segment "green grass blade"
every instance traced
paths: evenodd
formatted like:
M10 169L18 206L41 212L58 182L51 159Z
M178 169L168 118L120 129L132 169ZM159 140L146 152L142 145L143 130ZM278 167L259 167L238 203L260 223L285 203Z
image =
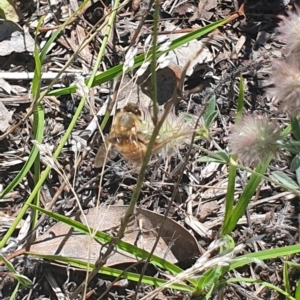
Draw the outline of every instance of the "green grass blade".
M289 294L291 294L291 290L290 286L288 270L288 264L285 262L283 262L283 285L285 289L285 291Z
M207 286L212 285L214 281L215 274L214 270L210 269L205 272L204 273L199 279L197 282L197 285L195 291L196 294L200 294L205 290Z
M50 255L43 255L27 252L27 254L34 255L41 258L45 259L59 262L67 264L74 267L86 270L90 269L90 271L94 269L94 264L88 263L87 262L68 258L60 256ZM129 272L124 272L121 270L109 267L103 266L99 271L100 274L116 277L126 278L127 279L134 282L139 282L140 274ZM168 281L161 279L156 278L149 276L143 276L143 283L149 285L160 286L164 285ZM193 288L187 285L174 283L169 287L171 288L180 291L192 292Z
M263 175L267 169L272 158L273 157L269 157L265 163L257 166L258 167L254 170L256 174L252 174L237 204L232 210L231 215L224 221L224 225L223 225L221 234L223 235L230 234L235 227L239 219L243 216L250 201L262 179L259 175L259 174Z
M300 280L298 280L296 285L295 298L296 300L300 300Z
M26 212L28 208L28 205L31 204L34 199L36 194L38 193L40 189L47 177L50 172L51 168L48 166L41 175L40 179L29 196L24 205L20 210L13 223L4 236L0 242L0 249L4 247L7 242L7 241L11 236L13 234L14 230ZM71 133L82 110L84 106L85 101L85 97L83 97L80 102L76 111L70 123L55 152L52 156L56 159L59 155L62 150L63 147Z
M42 62L44 60L46 55L48 52L51 45L62 31L70 21L73 18L81 11L82 11L85 6L91 1L89 0L85 0L72 15L70 15L68 19L63 23L62 23L58 29L53 32L48 40L44 46L41 51L40 58Z
M228 21L226 18L221 20L194 31L183 36L173 41L167 51L157 52L157 58L163 54L173 50L189 42L206 34L211 32L217 28L227 23ZM92 86L100 85L104 83L122 75L123 71L123 64L120 64L102 73L97 75L94 80ZM52 91L47 95L54 95L54 96L70 94L76 91L76 86L71 86L66 88L58 89ZM135 62L133 68L139 67L145 60L146 58L143 53L135 58ZM84 82L88 83L89 79ZM152 59L150 57L146 59Z
M37 38L35 38L34 56L35 64L34 79L33 77L31 91L33 97L33 101L32 106L34 106L36 102L39 97L40 93L40 87L41 81L42 75L41 77L42 66L42 62L39 55L37 44L38 46Z
M254 260L258 260L262 261L282 257L289 255L298 254L300 253L300 249L299 245L293 245L291 246L286 246L278 248L265 250L251 253L237 257L230 265L229 270L230 271L248 264Z
M17 294L19 290L20 282L18 282L12 294L9 299L11 300L15 300L17 296Z
M73 228L77 231L87 235L89 234L89 230L87 226L77 221L71 219L62 215L48 211L39 207L35 207L34 205L30 205L30 207L34 208L50 217L66 224ZM117 246L118 249L122 250L142 259L147 259L149 255L148 252L128 243L121 240ZM151 257L151 263L157 266L165 269L169 271L173 274L177 274L182 272L182 269L173 264L166 261L157 256L153 255ZM103 244L111 241L111 236L102 232L98 231L93 238ZM196 280L192 280L189 282L196 284Z
M236 123L237 125L240 121L242 117L244 104L244 85L243 78L244 77L240 76L239 89L238 100L237 105L238 103L237 110L236 119Z
M34 145L28 159L20 171L17 175L4 190L0 195L0 199L3 198L3 197L17 186L27 174L34 163L35 160L38 154L38 150ZM37 109L36 123L37 128L36 134L33 138L41 143L43 138L44 126L44 113L43 109L39 106Z
M34 139L40 143L42 143L44 132L44 112L43 107L41 103L38 103L35 108L33 113L34 119L33 125L34 129ZM34 163L34 179L35 185L36 185L40 178L41 169L40 171L40 169L41 165L39 153L37 154ZM34 227L36 224L38 220L38 214L35 210L33 213L32 227ZM34 198L33 203L37 206L39 206L39 193L37 193Z
M230 234L233 224L235 228L235 226L232 222L231 218L234 212L233 213L234 197L235 186L236 172L236 167L233 163L229 165L228 186L226 195L225 206L225 214L222 228L221 233L222 236L229 234ZM238 105L237 110L236 119L235 123L238 124L241 120L243 112L244 100L244 90L243 79L241 75L240 80L239 86ZM236 160L237 156L236 156L231 157L235 160Z
M29 171L33 164L35 160L37 155L38 155L38 151L35 146L34 146L32 150L28 159L20 171L17 175L9 184L3 191L0 195L0 199L1 199L11 191L19 184Z
M272 284L267 282L249 278L231 278L222 282L222 284L227 283L243 282L246 283L257 283L273 290L274 290L279 293L286 297L286 299L291 300L296 300L296 299L286 292L278 287Z
M33 97L33 106L35 106L34 111L34 119L33 123L34 123L33 127L34 131L33 133L34 139L41 143L43 138L44 128L44 113L43 108L41 104L36 104L35 102L38 98L40 94L41 69L41 61L38 54L37 43L36 43L34 52L35 64L35 72L31 90ZM34 163L35 165L35 174L37 174L36 179L40 178L39 170L40 166L40 161L38 157L38 151L35 145L32 149L28 159L18 174L10 183L4 190L0 195L0 199L4 197L7 193L14 189L27 174L31 168ZM18 225L16 224L11 226L11 231ZM36 198L35 201L36 205L38 202L38 198ZM37 219L36 215L34 219Z
M236 168L237 167L232 164L229 165L228 178L228 184L226 193L225 204L225 214L222 228L221 232L221 236L225 236L225 235L230 233L232 231L228 231L230 230L229 223L230 225L230 219L232 215L233 211L234 199L235 183L236 175Z

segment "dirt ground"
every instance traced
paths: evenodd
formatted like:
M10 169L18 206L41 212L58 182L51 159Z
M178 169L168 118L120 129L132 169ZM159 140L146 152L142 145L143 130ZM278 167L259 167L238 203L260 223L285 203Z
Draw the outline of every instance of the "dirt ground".
M228 151L228 135L235 121L239 78L243 77L245 85L245 114L267 115L271 119L279 119L283 126L289 122L285 115L280 115L266 92L272 67L272 60L285 56L282 42L277 39L276 30L281 16L294 9L296 1L248 0L244 5L245 15L219 28L213 38L206 37L199 41L193 41L176 54L178 59L177 64L182 69L192 55L201 48L205 48L194 60L185 78L185 91L194 90L180 100L176 108L176 113L185 112L196 116L200 114L205 103L215 95L218 115L210 131L213 141L195 141L199 145L213 151L217 146ZM69 140L64 147L58 161L72 185L83 209L92 209L99 199L101 206L128 205L138 176L119 154L107 162L99 194L99 188L101 169L95 168L94 162L101 140L96 133L91 136L88 130L96 113L101 123L104 106L115 91L115 83L109 82L92 88L90 92L90 103L84 109ZM187 239L195 239L200 247L199 256L218 237L224 214L227 179L227 167L217 163L198 163L197 159L203 154L196 148L191 148L188 161L177 188L177 196L172 203L167 217L186 229ZM250 240L243 253L297 244L299 240L299 210L298 197L269 183L263 183L250 204L246 214L231 235L237 244ZM174 39L195 29L229 16L241 7L242 1L233 0L179 1L162 1L159 17L159 37ZM137 45L137 52L142 53L153 24L153 11L147 12L149 2L140 0L131 2L119 11L101 66L102 72L124 61L126 49L131 43ZM16 270L34 280L33 288L20 287L16 299L57 299L57 295L48 280L50 273L65 296L84 280L85 273L55 265L36 258L20 255L11 260ZM30 72L34 71L34 59L30 50L0 55L0 72L16 76L4 79L8 87L2 82L0 90L0 101L11 114L10 126L17 124L25 115L31 104L30 89L31 81L20 76L25 71ZM181 163L188 151L189 145L181 145L177 154L167 160L153 159L147 171L138 204L142 208L164 215L179 177ZM86 36L89 29L110 10L110 1L96 1L68 24L65 30L54 42L43 63L43 74L58 73ZM21 169L30 152L32 136L32 117L28 119L0 142L0 188L4 189L15 177ZM18 24L32 28L40 16L48 16L40 30L37 39L39 47L48 39L52 28L63 22L78 3L74 1L44 1L36 2L19 0L21 17ZM46 96L43 102L45 117L44 142L56 147L74 115L80 99L75 93L61 96ZM50 203L54 212L69 216L79 210L74 194L63 183L62 177L52 170L42 188L41 201L43 207ZM33 189L34 184L32 169L16 188L0 200L0 237L5 234ZM232 284L219 291L213 299L280 299L285 297L260 286ZM69 74L90 75L105 32L104 27L68 67ZM266 266L244 267L228 275L234 277L238 275L265 280L277 286L282 286L282 260L267 261ZM1 253L7 256L24 247L30 239L28 225L31 216L27 213L20 226ZM134 299L136 283L118 280L101 299ZM150 100L129 77L125 75L118 98L122 102L131 92L130 101L146 102ZM106 291L113 279L108 276L99 276L92 279L88 289L88 299L97 299ZM5 275L5 269L0 265L0 299L9 299L16 284L15 280ZM291 157L280 156L271 162L268 172L280 170L290 177L296 178L289 168ZM166 75L167 79L159 77L158 87L163 103L165 92L174 88L172 80ZM167 291L158 295L156 299L189 299L188 293ZM249 174L240 170L237 179L236 192L237 198L243 189ZM57 222L45 217L39 224L38 230L39 236ZM146 295L153 287L141 286L137 294L137 299ZM74 79L67 78L69 82L60 80L52 89L68 86ZM178 262L184 268L188 268L196 257ZM288 276L294 284L300 277L296 271ZM83 151L78 152L74 144L79 140L84 144ZM157 269L148 267L147 274L153 276L160 273ZM41 88L47 87L50 81L46 78L41 80ZM105 135L110 131L111 118L104 131ZM141 272L141 266L135 266L137 272ZM293 261L299 263L299 258L294 256ZM34 30L30 29L30 35L34 38ZM73 170L74 165L78 160L80 164ZM112 222L112 214L106 223Z

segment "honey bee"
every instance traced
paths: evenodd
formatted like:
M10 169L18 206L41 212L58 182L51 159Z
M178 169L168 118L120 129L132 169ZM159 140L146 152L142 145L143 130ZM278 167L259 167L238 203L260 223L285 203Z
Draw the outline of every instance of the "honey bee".
M141 164L146 152L154 127L150 113L146 110L141 110L137 104L130 103L115 114L110 133L98 151L95 160L95 167L98 168L102 167L108 154L111 158L111 154L116 150L123 158L137 167ZM170 157L176 150L178 146L189 142L194 131L194 122L191 117L189 121L185 121L184 115L176 116L174 112L170 112L166 117L154 144L152 150L152 154L161 153L162 157Z
M136 164L140 164L145 154L147 147L147 142L144 135L141 130L142 124L142 113L137 104L129 103L116 114L112 124L111 130L103 145L99 149L96 156L95 161L95 167L98 168L102 167L104 163L107 151L108 150L110 154L113 150L117 150L118 153L122 155L125 160L132 162Z

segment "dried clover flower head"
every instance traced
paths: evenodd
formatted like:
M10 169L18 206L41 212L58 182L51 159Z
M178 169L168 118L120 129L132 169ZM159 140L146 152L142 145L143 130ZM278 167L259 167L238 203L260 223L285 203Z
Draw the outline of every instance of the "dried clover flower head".
M276 86L269 89L269 94L275 98L274 104L280 103L280 109L285 113L291 116L297 115L300 111L300 61L297 55L294 54L284 60L273 60L273 72L270 81Z
M265 162L269 155L276 155L279 150L280 130L279 126L275 123L268 122L268 120L264 117L245 116L239 123L235 125L230 136L229 142L229 146L231 154L237 155L240 161L247 165L251 165L254 163Z
M159 133L157 137L156 146L157 147L155 152L161 154L161 156L166 158L170 157L174 155L179 151L179 147L185 144L189 144L191 141L193 133L195 130L196 119L192 116L183 113L176 115L174 111L170 111L166 117L160 129ZM143 126L142 131L147 133L148 137L150 136L153 131L154 127L151 117L151 115L149 112L145 112L145 121ZM163 116L163 112L159 112L159 118Z
M291 13L289 13L287 17L283 17L282 21L278 29L279 33L279 38L286 43L286 47L288 51L288 54L300 52L300 10L297 6L296 11L297 12Z

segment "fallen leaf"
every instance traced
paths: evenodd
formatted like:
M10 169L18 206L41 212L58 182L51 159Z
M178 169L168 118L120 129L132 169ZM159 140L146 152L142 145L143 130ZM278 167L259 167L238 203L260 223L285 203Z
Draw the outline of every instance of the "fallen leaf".
M103 245L95 241L89 236L79 233L62 222L58 222L37 240L30 248L30 253L53 255L59 255L86 261L95 262L98 257ZM172 220L167 218L164 223L161 237L155 250L154 254L173 263L184 260L188 257L194 257L200 254L197 243L191 234L184 228ZM150 252L156 239L158 229L162 224L164 216L137 207L135 216L127 228L123 241L131 244ZM118 228L121 219L128 206L112 206L108 208L103 207L87 210L85 217L90 227L105 232L110 233ZM136 262L137 258L131 254L118 249L107 261L106 266ZM74 218L83 222L83 216L78 216Z
M177 86L181 76L181 68L174 63L170 63L169 65L156 71L157 91L157 101L159 105L162 105L172 98L173 93ZM141 87L143 93L151 98L152 94L151 83L151 76L150 65L146 72L142 75L138 77L137 82Z

